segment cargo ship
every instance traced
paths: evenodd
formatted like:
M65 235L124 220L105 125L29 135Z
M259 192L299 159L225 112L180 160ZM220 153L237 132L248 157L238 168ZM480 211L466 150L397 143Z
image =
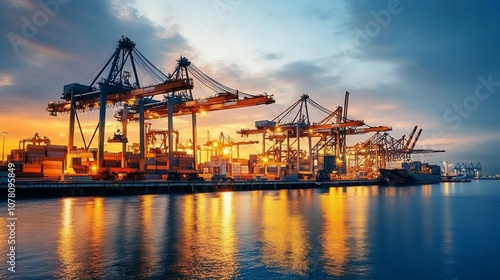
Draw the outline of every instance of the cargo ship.
M419 161L413 161L415 162L388 163L388 168L383 168L379 169L381 181L387 184L392 186L399 185L407 185L430 184L438 183L441 176L441 170L439 165L431 165L427 163L423 163Z

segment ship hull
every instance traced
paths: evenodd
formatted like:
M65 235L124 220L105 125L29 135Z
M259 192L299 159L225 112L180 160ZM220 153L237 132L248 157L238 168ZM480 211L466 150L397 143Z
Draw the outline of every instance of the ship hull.
M402 169L380 169L380 176L383 182L385 182L389 185L393 186L402 185L430 184L439 183L440 174L426 173L415 173Z

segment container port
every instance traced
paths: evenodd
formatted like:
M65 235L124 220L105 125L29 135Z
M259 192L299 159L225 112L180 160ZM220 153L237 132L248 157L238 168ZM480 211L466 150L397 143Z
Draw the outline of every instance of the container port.
M391 126L373 126L360 119L351 119L348 113L350 93L345 93L343 105L333 109L327 108L307 94L303 94L287 108L273 118L265 120L250 120L254 128L242 128L235 133L241 136L240 142L223 131L211 141L208 135L206 143L199 143L197 117L207 112L252 107L272 106L275 100L271 94L249 94L222 84L204 73L185 57L180 56L172 73L163 73L140 53L131 39L122 37L112 55L89 84L71 83L63 86L61 101L49 102L45 111L55 117L62 115L68 117L67 145L54 145L48 137L36 135L19 141L19 148L10 152L6 161L15 164L16 178L26 178L21 185L27 189L52 185L59 189L65 189L74 194L92 194L96 185L102 185L97 192L107 192L111 190L128 193L131 188L138 186L157 192L170 192L178 187L192 191L211 191L222 188L235 190L246 189L287 188L301 186L318 186L380 183L380 168L389 168L393 162L409 164L412 155L445 151L415 148L422 131L416 125L409 135L396 138L390 135ZM82 114L99 109L99 119L91 138L85 137L80 120ZM175 117L191 116L191 133L187 142L181 142L179 130L175 129ZM119 107L114 113L114 125L120 124L120 129L110 132L106 112L110 107ZM139 143L131 143L127 137L130 125L138 125ZM213 91L211 96L196 99L195 88L203 87ZM254 145L259 152L243 156L239 146ZM348 138L354 135L368 135L366 140L350 145ZM121 145L121 152L106 151L105 145ZM154 127L152 120L167 119L165 127ZM84 147L75 146L75 137L80 137ZM423 162L425 171L435 168ZM125 181L141 181L139 185Z

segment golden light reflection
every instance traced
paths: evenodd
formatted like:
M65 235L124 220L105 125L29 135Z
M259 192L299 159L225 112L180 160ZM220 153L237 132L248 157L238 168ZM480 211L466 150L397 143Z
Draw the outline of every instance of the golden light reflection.
M226 279L235 278L238 266L236 259L237 240L235 224L233 193L229 192L214 194L203 194L187 196L182 204L183 214L182 226L183 230L179 233L179 237L178 252L179 250L178 262L174 265L174 269L182 275L187 275L196 279L206 279L221 278Z
M447 182L446 182L442 185L443 187L443 192L445 196L449 196L451 192L452 186L453 185Z
M103 202L104 198L98 197L87 203L85 207L85 211L87 219L86 220L85 228L90 230L90 244L87 245L91 248L90 253L90 262L92 267L88 269L90 269L96 274L102 273L103 269L103 265L102 259L104 234L105 230L104 215L104 206Z
M320 195L320 205L323 213L324 223L322 233L323 257L325 265L324 269L327 273L339 277L345 273L347 259L350 249L347 243L348 236L346 210L347 209L346 198L341 188L330 188L328 195Z
M141 277L145 277L147 278L151 277L155 267L158 256L158 248L155 243L155 239L152 234L154 225L152 219L152 214L153 196L149 195L145 195L140 198L141 200L141 223L142 227L141 238L141 261L140 263Z
M58 251L60 266L58 273L62 278L75 279L83 274L93 278L101 278L104 272L102 259L103 253L103 243L105 234L104 211L104 198L80 199L71 199L62 199L61 224L59 232ZM83 200L87 201L83 207L74 204ZM79 220L75 222L77 216Z
M310 245L307 239L305 224L303 218L300 214L291 214L287 190L281 190L277 196L273 195L264 195L262 202L262 239L263 243L262 254L263 263L268 267L276 267L293 274L305 275L309 264L308 254L310 250Z
M76 251L74 247L75 243L73 239L73 205L74 199L68 198L62 200L61 223L59 233L58 248L58 252L60 263L60 274L67 276L71 279L77 276L76 271L76 267L74 265L76 258Z
M236 243L236 239L234 227L233 198L233 192L223 192L222 195L222 211L221 215L222 219L221 236L222 240L222 244L221 248L224 255L229 255L234 254L235 247Z
M430 185L424 185L420 188L422 188L422 193L423 197L430 197L432 193L431 188L433 187Z
M367 229L369 210L369 204L370 194L373 189L378 189L378 187L367 188L365 187L358 187L353 189L356 193L352 195L348 192L349 196L345 199L349 202L347 206L348 212L348 221L352 221L352 225L348 222L348 227L347 234L351 236L352 240L351 245L351 254L350 258L359 261L365 260L367 256L367 250L368 246L367 239Z

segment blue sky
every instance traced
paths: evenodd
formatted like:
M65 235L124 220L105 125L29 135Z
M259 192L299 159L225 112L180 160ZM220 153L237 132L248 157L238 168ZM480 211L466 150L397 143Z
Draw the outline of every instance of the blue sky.
M78 1L72 0L15 1L7 0L0 14L0 127L9 132L7 148L16 148L19 140L30 136L37 132L62 142L67 130L67 116L51 117L45 112L46 103L59 99L64 84L85 81L112 53L121 35L127 36L137 43L137 48L151 61L165 72L171 72L179 55L187 56L196 66L214 78L236 89L255 94L266 92L275 96L277 103L269 106L213 113L199 121L199 139L204 142L208 129L214 137L222 131L235 137L237 129L253 127L255 120L272 119L305 93L322 105L332 109L342 104L346 89L351 93L349 118L362 120L371 125L386 125L394 127L391 135L397 138L410 133L415 124L424 129L417 147L448 150L445 154L436 154L422 158L431 162L481 162L485 173L500 173L500 135L498 107L500 99L500 58L498 51L500 36L496 17L500 4L494 1L482 1L478 4L467 1L385 1L256 1L242 0L192 1ZM185 132L180 140L189 140L189 118L178 118L176 128ZM97 119L96 114L86 114L81 120L88 131L92 131ZM120 126L112 120L113 110L109 110L108 133ZM194 93L197 98L212 94L200 88ZM354 143L370 136L365 135L349 140ZM166 126L166 120L157 120L155 126ZM26 24L34 24L37 30L26 30ZM248 147L253 154L260 147Z

